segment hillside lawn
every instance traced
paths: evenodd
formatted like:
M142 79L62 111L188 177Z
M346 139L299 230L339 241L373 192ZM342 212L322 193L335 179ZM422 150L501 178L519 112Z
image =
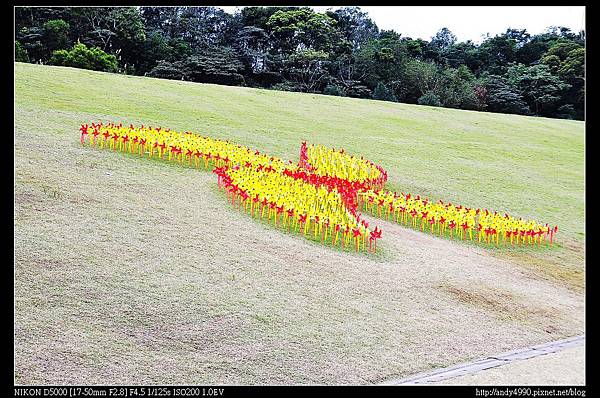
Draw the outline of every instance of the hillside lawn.
M518 348L584 333L584 126L583 122L466 111L377 101L153 79L15 62L14 207L15 383L22 384L361 384L377 383ZM378 219L371 221L384 229L378 256L342 253L264 225L233 209L218 189L214 173L81 146L78 129L82 123L102 120L188 130L242 144L296 162L303 139L362 155L388 169L390 189L560 225L554 248L489 249L437 238Z

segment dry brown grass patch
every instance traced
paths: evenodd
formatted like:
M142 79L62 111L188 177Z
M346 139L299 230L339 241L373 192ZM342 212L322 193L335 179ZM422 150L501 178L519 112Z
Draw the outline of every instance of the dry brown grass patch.
M556 321L560 318L560 312L553 308L536 303L529 299L509 291L487 286L475 287L471 286L470 288L453 285L440 285L439 288L444 292L448 293L456 300L474 308L481 309L502 319L528 323L548 323L549 320ZM548 324L545 328L550 333L557 330L555 326Z

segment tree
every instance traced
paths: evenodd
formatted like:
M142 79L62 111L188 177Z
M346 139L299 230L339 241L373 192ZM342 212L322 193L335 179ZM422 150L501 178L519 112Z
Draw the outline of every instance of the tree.
M444 51L450 48L456 43L457 39L456 37L448 28L444 27L437 32L430 42L430 46L435 48L440 51Z
M442 89L443 78L436 64L429 61L412 60L407 62L402 81L402 83L404 98L411 102L415 103L418 98L430 92L439 96Z
M116 72L118 67L117 59L114 55L108 54L97 47L88 48L84 43L76 43L71 50L55 50L50 60L50 64L55 65L110 72Z
M68 23L61 19L56 19L54 20L49 20L43 24L44 38L44 42L47 49L50 53L58 49L65 49L69 47L70 41L68 35L69 27Z
M439 94L437 96L441 104L445 107L476 110L482 108L481 103L478 99L475 92L475 78L471 71L463 64L458 68L451 68L445 69L441 72L442 78L441 88L438 90Z
M192 51L189 45L181 39L177 38L166 38L160 31L152 31L147 36L137 60L136 71L139 74L145 74L157 66L160 61L175 62L186 58L192 55Z
M338 9L334 12L328 12L325 14L337 21L337 25L344 37L351 45L352 51L356 51L365 43L372 39L376 38L379 32L377 25L371 20L367 13L363 12L357 7L344 7Z
M406 63L409 59L408 53L404 44L397 33L388 31L382 31L378 39L371 39L356 52L354 57L355 67L354 73L360 76L369 88L374 88L380 82L389 83L401 79Z
M517 48L522 48L530 40L531 36L530 34L526 32L526 29L514 29L508 28L505 34L505 37L510 40L514 40Z
M296 84L300 91L307 92L318 92L328 77L326 66L329 57L328 54L322 51L307 50L303 50L295 53L290 56L287 61L286 72L285 74L290 81Z
M77 26L74 30L78 40L89 47L97 47L106 52L116 55L124 69L134 68L140 58L146 37L142 17L138 8L134 7L78 7L71 10L70 23Z
M270 47L269 42L269 35L261 28L254 26L245 26L239 32L235 47L241 55L241 59L247 70L252 72L254 74L263 72L266 70L267 64L268 52Z
M474 73L478 73L482 67L482 63L478 56L478 48L474 43L469 40L468 41L454 44L447 48L444 52L440 60L446 67L457 68L463 65L469 68Z
M184 80L184 73L180 62L174 63L162 60L146 75L153 77L165 79L178 80Z
M23 48L23 47L19 41L15 41L15 61L18 62L29 62L29 58L27 52L27 50Z
M558 107L561 96L570 86L562 81L559 77L552 75L547 65L542 65L526 66L522 64L518 64L509 68L507 72L507 80L521 95L529 105L536 115L548 116L554 113Z
M253 26L264 30L268 29L267 23L270 17L277 12L282 11L282 12L299 10L299 7L244 7L240 12L243 26Z
M491 75L484 78L485 95L483 99L485 100L487 106L487 110L492 112L507 113L513 113L527 115L531 113L530 109L520 93L509 84L502 76Z
M502 34L487 38L479 45L469 41L459 42L449 29L443 27L428 41L406 37L393 30L380 30L367 13L357 7L343 7L321 13L307 7L246 7L230 15L217 7L15 7L15 60L64 65L114 71L112 57L117 60L117 72L193 81L309 92L323 92L361 98L387 98L412 103L424 103L464 109L487 109L497 112L532 114L554 117L583 118L585 98L585 31L575 33L564 27L551 27L543 33L532 35L524 29L509 28Z
M149 76L156 77L164 77L172 79L180 79L195 82L210 83L228 85L239 85L244 83L244 78L239 72L243 69L243 65L236 56L235 52L230 47L210 47L203 52L189 57L184 60L174 62L162 61L148 73Z
M277 42L276 45L277 49L283 53L290 54L296 51L309 50L330 52L333 48L333 44L340 41L341 35L336 26L336 21L332 18L326 15L315 12L307 7L295 10L287 11L278 11L270 16L266 24L267 28Z
M373 99L387 101L391 101L396 102L397 100L392 90L391 90L384 84L380 82L379 82L376 87L373 93Z
M334 85L328 84L323 91L323 94L327 95L345 97L346 95L343 88L337 85Z
M422 96L418 99L418 104L423 105L440 107L442 104L439 98L436 94L431 91L428 91L427 93Z
M491 74L495 74L499 75L504 74L508 65L516 60L517 44L516 40L504 34L490 38L487 38L479 47L478 55L483 66L483 70L487 71Z

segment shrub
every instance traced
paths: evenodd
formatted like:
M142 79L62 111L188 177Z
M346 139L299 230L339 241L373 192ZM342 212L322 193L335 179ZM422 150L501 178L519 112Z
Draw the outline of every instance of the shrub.
M576 115L576 112L573 105L571 104L561 105L557 110L558 116L559 118L570 119L575 119Z
M174 63L168 62L163 60L158 62L158 63L147 75L151 77L176 80L183 80L184 75L179 63Z
M293 83L288 81L285 81L281 83L278 83L270 87L270 89L280 91L300 92L302 91L301 87L299 87Z
M55 50L49 62L51 65L66 66L85 69L110 72L116 72L118 68L117 60L115 56L107 53L97 47L88 48L85 44L77 42L70 50Z
M422 96L418 99L418 104L423 105L434 106L439 107L442 105L440 100L438 96L429 90L427 93Z
M339 86L337 85L332 85L330 84L325 87L323 94L328 95L336 96L345 97L346 95L345 91Z
M18 62L29 62L29 57L27 51L21 44L19 41L15 41L15 61Z
M47 48L51 51L61 49L65 49L69 47L69 36L68 38L69 27L70 27L68 23L61 19L57 19L55 20L50 20L44 23L43 28L44 33L44 37Z
M380 82L379 82L376 87L373 93L373 99L387 101L392 101L396 103L397 99L394 94L387 86Z
M371 98L372 96L372 92L367 86L361 85L354 85L350 87L349 87L347 91L347 95L350 97L359 98Z
M247 84L250 86L261 87L270 87L278 83L282 82L283 78L281 74L277 72L267 71L262 71L264 72L252 73L247 80Z

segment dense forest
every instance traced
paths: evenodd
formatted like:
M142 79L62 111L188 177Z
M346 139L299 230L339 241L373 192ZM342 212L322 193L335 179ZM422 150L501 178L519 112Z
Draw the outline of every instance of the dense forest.
M532 35L521 29L508 29L505 33L484 39L481 44L460 41L445 27L428 41L406 37L392 30L380 30L367 14L357 7L347 7L320 13L306 7L246 7L232 15L216 7L53 7L15 7L15 61L67 66L151 77L343 96L456 108L559 118L584 119L585 55L585 32L575 33L564 27L549 27L545 33Z

